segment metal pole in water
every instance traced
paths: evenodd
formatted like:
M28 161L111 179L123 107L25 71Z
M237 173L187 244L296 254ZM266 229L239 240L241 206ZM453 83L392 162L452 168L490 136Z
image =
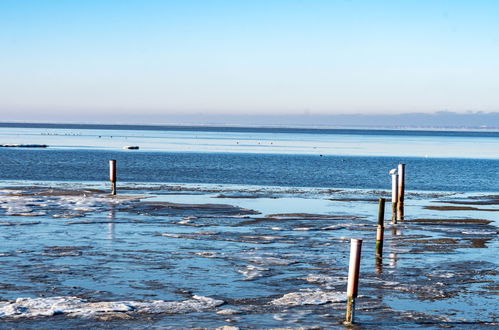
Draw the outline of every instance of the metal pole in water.
M376 259L377 263L380 263L382 258L383 245L384 233L384 219L385 203L385 199L380 197L379 201L378 222L377 228L376 243Z
M397 210L398 190L398 174L393 173L392 176L392 223L395 224L397 223Z
M398 167L398 190L397 211L397 220L403 220L404 218L404 204L405 182L405 164L399 164Z
M347 290L347 304L345 324L352 324L354 320L355 306L355 299L357 296L358 290L358 286L360 267L360 259L361 255L362 239L351 239L350 259L349 264L349 268Z
M112 195L116 195L116 160L111 160L109 161L110 177L110 181L112 185L112 189L111 193Z

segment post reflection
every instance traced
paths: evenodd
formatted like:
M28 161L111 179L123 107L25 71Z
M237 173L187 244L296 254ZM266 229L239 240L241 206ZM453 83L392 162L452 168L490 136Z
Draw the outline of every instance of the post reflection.
M113 240L114 238L114 229L115 211L114 206L112 206L108 213L107 219L108 218L110 221L108 223L107 239L109 240Z
M395 251L396 249L396 245L398 240L394 238L404 235L403 234L402 229L395 225L391 227L391 232L392 238L390 241L390 250ZM389 266L394 267L396 267L397 263L398 257L397 253L391 251L388 255L388 262Z

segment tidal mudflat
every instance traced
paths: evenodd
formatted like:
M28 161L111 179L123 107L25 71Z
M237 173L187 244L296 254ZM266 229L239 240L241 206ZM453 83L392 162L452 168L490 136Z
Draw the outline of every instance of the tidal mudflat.
M292 328L341 327L344 319L350 238L363 238L360 285L355 318L359 328L487 328L498 325L499 305L498 248L499 196L491 194L431 192L406 192L406 220L391 225L389 207L386 213L384 251L381 265L375 262L376 217L379 197L389 198L389 192L381 190L309 188L211 184L188 184L120 183L117 196L110 196L107 187L97 183L45 182L4 182L0 192L0 224L2 240L0 255L0 328L94 327L98 328L133 327L191 327Z

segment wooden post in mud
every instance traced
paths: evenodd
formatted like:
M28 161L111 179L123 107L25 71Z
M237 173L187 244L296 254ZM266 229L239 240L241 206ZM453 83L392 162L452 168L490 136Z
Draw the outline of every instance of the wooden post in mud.
M377 230L376 241L376 246L375 250L376 256L376 262L380 264L382 257L383 246L384 234L384 217L385 203L385 199L380 197L379 201L378 220Z
M405 164L399 164L398 167L398 189L397 210L397 221L405 219L404 218L404 204L405 182Z
M116 160L111 160L109 161L110 175L110 181L112 185L112 189L111 193L112 195L116 195Z
M394 173L392 175L392 223L395 224L397 223L397 210L398 190L398 174Z
M347 290L347 304L345 324L352 324L354 320L355 306L355 300L357 296L358 290L358 286L360 267L360 259L361 255L362 239L351 239L351 246L350 253L349 268Z

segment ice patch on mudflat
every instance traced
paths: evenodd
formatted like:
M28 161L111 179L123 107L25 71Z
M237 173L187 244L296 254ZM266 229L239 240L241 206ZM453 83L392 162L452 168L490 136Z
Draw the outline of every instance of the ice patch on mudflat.
M290 255L284 254L269 253L253 252L243 252L241 253L233 253L229 254L223 253L217 253L216 257L220 258L224 258L235 261L247 263L253 265L255 267L259 266L263 267L274 266L286 266L297 263L297 261L285 258Z
M45 188L41 191L34 188L28 192L20 192L12 190L0 190L0 210L3 210L4 214L10 216L46 216L47 214L55 218L68 218L81 217L90 212L97 212L132 202L145 197L128 195L112 196L104 193L81 190L62 190Z
M327 292L319 290L308 290L306 291L294 292L286 294L282 297L277 299L272 300L270 303L274 305L281 306L286 306L291 307L291 306L314 305L320 305L325 304L329 302L343 302L347 301L345 292L336 292L338 291Z
M494 235L498 233L497 231L463 231L462 234L467 235L484 235L482 236L489 235Z
M236 271L244 275L246 281L247 280L253 280L261 277L268 276L269 274L270 269L268 268L260 267L252 265L247 265L245 269L240 270Z
M90 318L119 313L154 314L164 313L169 314L177 314L182 313L197 312L213 308L222 305L223 301L201 296L195 296L190 299L177 302L169 302L161 300L147 301L146 302L134 301L88 302L77 297L24 298L19 298L14 302L0 302L0 318L28 318L64 314L73 317Z

